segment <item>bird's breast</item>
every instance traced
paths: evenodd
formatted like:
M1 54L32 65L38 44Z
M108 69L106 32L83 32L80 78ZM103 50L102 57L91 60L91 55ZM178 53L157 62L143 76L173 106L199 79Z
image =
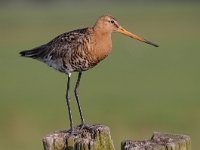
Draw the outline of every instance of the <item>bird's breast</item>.
M112 36L108 35L104 37L102 35L102 37L97 39L96 42L95 47L93 47L93 49L94 55L98 62L102 61L104 59L108 56L112 49L112 42L111 37Z

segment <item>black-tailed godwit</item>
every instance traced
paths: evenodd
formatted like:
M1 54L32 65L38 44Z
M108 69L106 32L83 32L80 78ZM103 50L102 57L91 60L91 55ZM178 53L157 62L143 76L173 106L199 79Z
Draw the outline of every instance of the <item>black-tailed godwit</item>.
M31 50L27 50L20 52L21 56L28 57L38 60L45 63L49 66L63 73L67 74L68 78L66 93L66 100L68 109L70 124L70 130L73 131L72 115L70 105L70 99L69 94L71 73L78 72L78 76L75 87L74 92L78 107L81 119L81 126L84 126L85 122L83 117L78 94L78 89L82 73L82 72L94 67L101 61L106 58L111 51L112 47L112 43L111 34L113 32L118 32L130 37L154 46L157 47L159 46L138 36L129 32L120 26L117 20L113 16L105 15L107 16L102 16L98 19L93 27L89 27L68 32L62 34L58 36L46 44L40 46L32 49Z

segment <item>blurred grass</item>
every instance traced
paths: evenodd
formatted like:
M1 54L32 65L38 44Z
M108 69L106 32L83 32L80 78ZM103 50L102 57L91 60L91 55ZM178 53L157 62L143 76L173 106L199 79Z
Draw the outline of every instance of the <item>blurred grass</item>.
M101 123L109 126L111 130L113 140L118 150L121 139L140 139L149 138L153 131L180 133L191 135L193 149L200 147L199 141L200 135L200 77L200 61L199 57L200 53L199 31L200 23L200 4L176 4L172 3L158 4L146 4L124 3L110 4L100 3L96 6L94 2L90 4L86 3L71 3L73 2L62 5L54 6L34 6L20 5L1 8L0 13L0 83L0 141L1 149L31 150L42 149L42 145L41 140L43 136L52 131L59 129L64 129L69 127L67 112L64 98L66 85L66 76L55 71L36 61L29 59L20 58L18 54L19 50L29 49L49 41L59 34L64 32L94 24L95 20L100 16L104 14L111 14L117 18L123 27L132 32L161 45L158 49L123 36L117 33L113 33L113 50L109 57L95 68L84 73L81 83L80 92L81 102L85 118L88 123ZM74 122L79 124L79 118L74 98L73 96L72 102ZM73 86L76 79L76 73L73 76Z

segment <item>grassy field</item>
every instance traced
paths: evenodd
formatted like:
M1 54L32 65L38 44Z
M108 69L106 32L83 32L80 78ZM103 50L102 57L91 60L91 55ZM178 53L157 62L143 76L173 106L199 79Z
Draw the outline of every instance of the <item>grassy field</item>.
M85 118L87 123L99 123L107 125L110 127L115 146L118 150L122 139L142 139L149 138L154 131L188 134L192 139L192 145L194 150L200 148L200 60L200 44L199 40L200 30L200 4L159 4L155 5L151 4L146 5L130 3L122 4L105 4L101 3L97 5L93 3L89 5L85 4L79 4L69 3L61 6L42 6L38 5L32 6L21 5L6 7L0 9L0 123L0 150L31 150L42 149L42 145L41 140L44 135L55 130L69 128L68 115L64 97L66 85L66 75L57 72L43 64L33 60L19 57L18 53L20 50L29 49L49 41L59 34L64 32L94 24L96 18L104 14L111 14L117 18L123 27L132 32L160 45L159 48L152 47L116 33L113 34L113 50L109 57L95 68L84 73L80 88L81 103ZM79 124L79 116L74 98L72 95L72 103L74 122ZM77 74L73 74L73 87Z

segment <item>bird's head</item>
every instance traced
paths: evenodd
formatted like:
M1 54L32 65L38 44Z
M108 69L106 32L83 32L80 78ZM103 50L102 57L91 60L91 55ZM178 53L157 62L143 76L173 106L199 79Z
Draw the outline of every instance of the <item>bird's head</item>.
M120 26L116 19L114 17L107 15L106 16L102 16L97 20L95 26L93 27L101 32L108 33L112 33L112 32L117 30Z
M94 29L98 30L97 31L98 33L98 31L103 33L107 33L118 32L130 37L146 43L152 45L156 47L158 47L158 45L151 42L132 33L126 30L121 26L120 25L117 20L113 17L108 15L104 16L101 16L96 22L94 26Z

